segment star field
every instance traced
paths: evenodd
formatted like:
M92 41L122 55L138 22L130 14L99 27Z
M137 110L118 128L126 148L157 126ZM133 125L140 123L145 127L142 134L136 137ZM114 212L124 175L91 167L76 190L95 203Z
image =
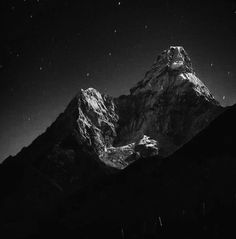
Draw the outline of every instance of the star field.
M100 91L115 96L128 93L129 88L138 81L142 79L145 73L151 66L157 55L171 45L183 45L192 60L193 66L197 75L207 86L216 98L224 106L234 104L236 100L236 71L235 50L236 34L236 5L234 1L221 2L209 1L203 7L198 2L189 4L189 1L127 1L74 1L16 0L14 1L2 1L1 6L1 19L4 25L1 40L0 76L1 106L0 131L0 161L9 155L17 153L22 147L27 145L48 127L63 110L75 94L82 88L94 87Z

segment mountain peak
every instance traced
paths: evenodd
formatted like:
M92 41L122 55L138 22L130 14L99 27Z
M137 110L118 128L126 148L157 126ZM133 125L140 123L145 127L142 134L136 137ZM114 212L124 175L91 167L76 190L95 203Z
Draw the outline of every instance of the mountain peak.
M197 78L192 66L190 58L185 50L182 46L171 46L160 54L159 54L151 68L145 75L143 79L137 83L134 87L130 89L130 93L133 95L148 91L156 92L160 94L167 91L174 90L175 93L185 93L194 91L197 94L201 95L209 101L215 101L214 97L213 97L208 89L201 80Z
M154 71L159 73L160 74L166 71L171 72L177 72L194 73L192 65L190 58L185 50L183 46L170 46L169 48L163 51L157 56L156 60L153 65L151 71L154 70Z
M180 70L188 72L193 72L192 64L190 59L187 53L183 47L181 46L170 46L169 49L165 50L159 58L159 60L164 60L160 58L164 58L167 63L167 67L168 66L170 70Z

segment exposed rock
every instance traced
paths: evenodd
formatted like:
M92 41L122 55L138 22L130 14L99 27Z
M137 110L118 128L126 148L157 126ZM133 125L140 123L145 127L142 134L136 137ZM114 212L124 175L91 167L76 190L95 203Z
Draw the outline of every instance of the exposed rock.
M145 135L141 139L136 142L126 145L118 147L111 147L105 148L105 149L102 155L100 155L100 159L107 164L113 167L123 169L129 165L131 163L141 158L145 158L158 155L158 144L156 140L148 139L150 138Z
M157 141L154 140L144 135L144 137L136 144L134 149L136 153L138 153L139 154L141 158L145 158L155 156L159 155L158 154L158 145Z
M112 145L113 141L116 136L116 127L118 119L118 115L115 112L115 107L113 102L110 97L106 96L102 96L98 91L92 88L86 90L82 90L80 95L78 97L78 112L77 127L81 141L79 142L82 144L87 144L88 146L92 146L95 152L99 155L104 151L105 147L108 147Z

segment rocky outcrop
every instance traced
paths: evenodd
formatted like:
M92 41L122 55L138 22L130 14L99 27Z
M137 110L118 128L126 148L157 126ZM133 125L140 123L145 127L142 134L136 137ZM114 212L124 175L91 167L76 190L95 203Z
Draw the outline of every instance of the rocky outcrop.
M158 155L158 150L159 150L157 141L151 139L145 135L141 139L136 142L128 144L123 146L117 147L113 147L113 146L106 148L105 149L103 153L100 157L101 160L106 163L112 167L117 167L115 168L123 169L129 165L131 163L139 159L143 159L149 157Z

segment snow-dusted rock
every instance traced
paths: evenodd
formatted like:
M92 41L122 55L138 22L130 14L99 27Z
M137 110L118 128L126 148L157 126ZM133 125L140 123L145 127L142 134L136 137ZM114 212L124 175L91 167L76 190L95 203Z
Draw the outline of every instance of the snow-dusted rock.
M115 112L115 107L113 102L110 97L106 96L102 96L98 91L92 88L88 88L87 90L81 90L81 93L77 96L78 100L78 113L77 126L79 134L81 140L81 144L85 143L90 146L92 146L95 152L99 155L104 148L112 145L113 140L116 136L116 130L115 130L118 120L118 116Z
M158 144L156 140L150 139L151 138L145 135L144 136L144 137L136 143L134 149L137 154L138 152L141 158L146 158L151 156L155 156L158 155Z
M158 142L155 140L149 139L151 138L145 135L142 138L137 141L123 146L117 147L111 147L105 148L105 149L102 155L100 155L100 159L106 164L113 167L117 168L122 169L126 167L131 163L141 158L147 158L153 156L157 156L158 154Z

